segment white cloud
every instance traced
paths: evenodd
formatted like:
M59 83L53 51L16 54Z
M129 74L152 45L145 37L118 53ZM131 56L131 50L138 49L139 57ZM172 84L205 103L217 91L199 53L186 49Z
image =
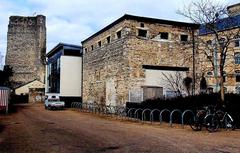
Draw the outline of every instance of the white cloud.
M0 37L0 50L4 56L7 43L7 30L8 20L9 16L14 15L32 16L35 12L38 14L44 14L47 18L47 51L51 50L57 43L62 42L75 44L80 45L81 41L106 26L126 13L135 15L151 17L174 20L187 21L184 18L176 14L176 10L180 8L185 4L189 3L191 0L170 0L166 1L152 0L105 0L17 0L13 1L5 0L0 0L0 26L1 30ZM238 2L238 0L228 0L229 4L233 4ZM225 0L214 0L219 1L226 2Z

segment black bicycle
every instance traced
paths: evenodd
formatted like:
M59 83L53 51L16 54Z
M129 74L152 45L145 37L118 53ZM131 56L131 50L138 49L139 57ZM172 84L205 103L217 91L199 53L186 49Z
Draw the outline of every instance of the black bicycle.
M216 107L214 106L208 106L201 110L197 111L197 113L195 117L190 120L190 127L195 131L201 131L203 126L205 126L208 131L211 132L215 132L220 128L222 128L234 130L235 128L234 120L233 119L229 113L218 110L216 112Z

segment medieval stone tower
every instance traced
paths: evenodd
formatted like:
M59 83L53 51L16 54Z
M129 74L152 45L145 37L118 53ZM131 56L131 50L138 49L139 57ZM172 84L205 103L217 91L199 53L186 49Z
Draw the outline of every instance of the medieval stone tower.
M42 15L36 15L38 16L31 17L15 16L11 16L9 19L8 31L7 36L7 48L6 61L6 65L10 65L13 69L14 73L12 77L11 76L11 80L13 87L17 87L32 81L37 80L44 82L45 67L44 65L46 49L46 17Z

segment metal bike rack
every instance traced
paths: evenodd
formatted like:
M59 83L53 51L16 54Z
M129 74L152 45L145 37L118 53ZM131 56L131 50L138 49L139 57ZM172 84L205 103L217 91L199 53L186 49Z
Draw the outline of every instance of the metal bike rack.
M172 117L175 112L181 113L180 114L182 118L182 111L178 109L176 109L172 111L170 115L170 125L172 128L172 120L173 118Z
M158 112L159 113L158 117L159 115L159 122L160 120L160 112L162 112L158 109L153 109L150 114L151 125L154 119L154 112Z
M151 109L144 109L142 113L142 124L145 120L146 118L146 116L145 112L149 111L149 113L150 111L149 116L151 112Z
M171 113L170 110L166 109L163 109L160 113L159 117L160 115L160 124L161 124L163 120L162 119L162 115L164 112L168 112L170 114Z
M184 117L186 113L191 113L193 117L194 121L195 119L195 115L193 111L191 110L185 110L182 114L182 123L181 123L183 127L184 125Z
M139 108L135 110L134 114L134 118L137 120L139 120L139 112L142 111L143 113L143 109Z

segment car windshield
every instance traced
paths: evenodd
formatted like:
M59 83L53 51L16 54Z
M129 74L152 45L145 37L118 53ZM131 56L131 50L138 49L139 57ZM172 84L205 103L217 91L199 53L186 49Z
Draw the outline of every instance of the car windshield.
M48 102L54 102L59 101L59 99L48 99Z

